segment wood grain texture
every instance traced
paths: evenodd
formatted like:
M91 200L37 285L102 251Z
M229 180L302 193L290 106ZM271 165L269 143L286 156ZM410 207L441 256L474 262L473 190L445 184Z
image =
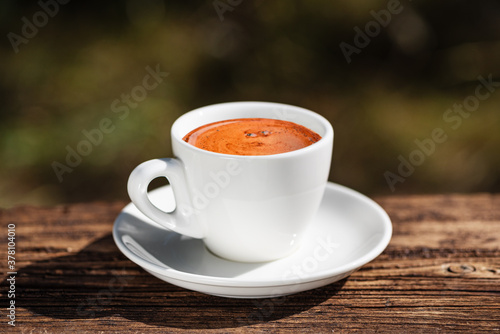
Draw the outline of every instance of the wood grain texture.
M126 203L86 203L49 208L21 207L0 211L1 253L7 253L7 224L16 224L16 328L8 327L5 312L8 305L7 259L0 261L2 280L0 287L0 332L43 333L75 332L82 333L110 332L265 333L345 333L350 332L417 333L449 332L500 333L500 195L478 194L474 195L449 195L382 197L376 199L390 215L394 229L393 237L387 249L377 258L346 279L322 288L276 299L248 300L228 299L210 296L176 287L151 276L120 253L112 240L111 231L115 217Z

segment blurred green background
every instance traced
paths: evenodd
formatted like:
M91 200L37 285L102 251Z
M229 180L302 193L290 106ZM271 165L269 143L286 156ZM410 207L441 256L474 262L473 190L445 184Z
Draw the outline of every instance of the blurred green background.
M316 111L329 119L335 128L335 143L330 180L351 187L368 195L464 192L498 192L500 188L500 112L500 12L500 1L380 1L376 0L336 1L251 1L247 0L187 1L134 0L97 2L43 0L39 2L9 1L0 3L0 26L3 33L0 55L0 93L2 104L0 111L0 208L23 204L43 205L100 200L127 200L126 181L131 170L143 160L171 155L170 128L175 118L192 109L214 103L244 100L272 101L297 105ZM69 149L77 150L88 131L98 128L102 119L109 119L113 128L91 147L79 147L88 154L65 170L60 180L54 170L54 164L64 164ZM415 140L426 141L435 128L443 128L447 140L436 144L433 151L419 162ZM401 158L419 163L408 177L390 187L386 179L387 171L397 176ZM150 91L140 89L148 67L169 73L161 83ZM492 82L489 96L473 105L479 75ZM445 114L451 108L467 101L471 112ZM357 48L348 62L340 46L343 42ZM148 95L128 105L120 100L133 93L136 97L145 91ZM129 111L114 112L113 102L117 100ZM368 26L370 36L355 36ZM457 117L454 122L444 120L445 115ZM385 26L375 23L375 15Z

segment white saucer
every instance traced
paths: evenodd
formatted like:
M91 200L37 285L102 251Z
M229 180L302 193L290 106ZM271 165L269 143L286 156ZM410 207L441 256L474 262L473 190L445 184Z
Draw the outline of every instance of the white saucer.
M114 223L113 236L118 248L131 260L153 275L174 285L212 295L236 298L265 298L287 295L327 285L346 277L379 255L389 243L392 233L391 221L385 211L376 203L362 194L340 185L328 183L322 203L310 229L307 241L293 254L283 259L264 263L239 263L222 259L214 255L205 248L202 240L186 237L160 227L145 216L131 203L124 208ZM165 186L149 193L152 202L166 211L170 211L176 206L170 186Z

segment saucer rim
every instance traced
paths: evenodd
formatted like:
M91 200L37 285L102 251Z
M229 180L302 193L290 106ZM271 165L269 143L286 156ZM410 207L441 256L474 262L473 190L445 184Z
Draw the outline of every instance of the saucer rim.
M187 283L193 283L213 286L226 287L258 288L267 287L284 287L324 280L347 273L354 272L380 255L388 245L391 239L393 230L391 221L389 216L383 208L377 203L368 197L359 192L345 186L332 182L328 182L325 189L325 193L329 191L339 192L345 195L353 197L364 204L372 207L379 215L379 219L383 228L383 235L380 241L361 256L350 262L341 266L325 270L318 273L312 273L303 278L294 277L292 278L276 280L253 280L241 279L237 277L230 278L226 277L218 277L184 272L173 268L165 264L162 267L143 258L130 251L119 237L120 233L118 229L120 217L124 213L134 207L134 203L127 204L120 212L114 222L112 235L116 245L127 258L147 271L152 271L162 276L168 277L174 280L183 281ZM154 190L150 193L163 191L171 186L167 185ZM280 260L276 260L263 263L272 263ZM177 233L164 228L163 229L172 233ZM288 256L293 257L295 253ZM232 263L228 259L227 263ZM155 224L155 226L162 227L159 225Z

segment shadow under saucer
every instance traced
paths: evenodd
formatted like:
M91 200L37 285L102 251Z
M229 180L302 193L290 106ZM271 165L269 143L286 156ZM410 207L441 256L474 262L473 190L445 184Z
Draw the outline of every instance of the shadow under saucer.
M250 299L227 299L186 290L155 278L127 259L117 248L110 234L93 242L77 253L36 262L19 270L15 283L19 288L16 297L30 312L51 318L68 320L68 328L72 328L76 320L87 321L99 319L109 325L116 319L122 318L143 323L149 325L190 329L216 329L237 327L281 319L303 312L323 302L339 291L344 284L345 280L318 289L283 297L254 300ZM4 287L8 285L6 276L0 284ZM9 290L2 287L2 298L6 298L5 292ZM86 327L78 325L80 329Z

